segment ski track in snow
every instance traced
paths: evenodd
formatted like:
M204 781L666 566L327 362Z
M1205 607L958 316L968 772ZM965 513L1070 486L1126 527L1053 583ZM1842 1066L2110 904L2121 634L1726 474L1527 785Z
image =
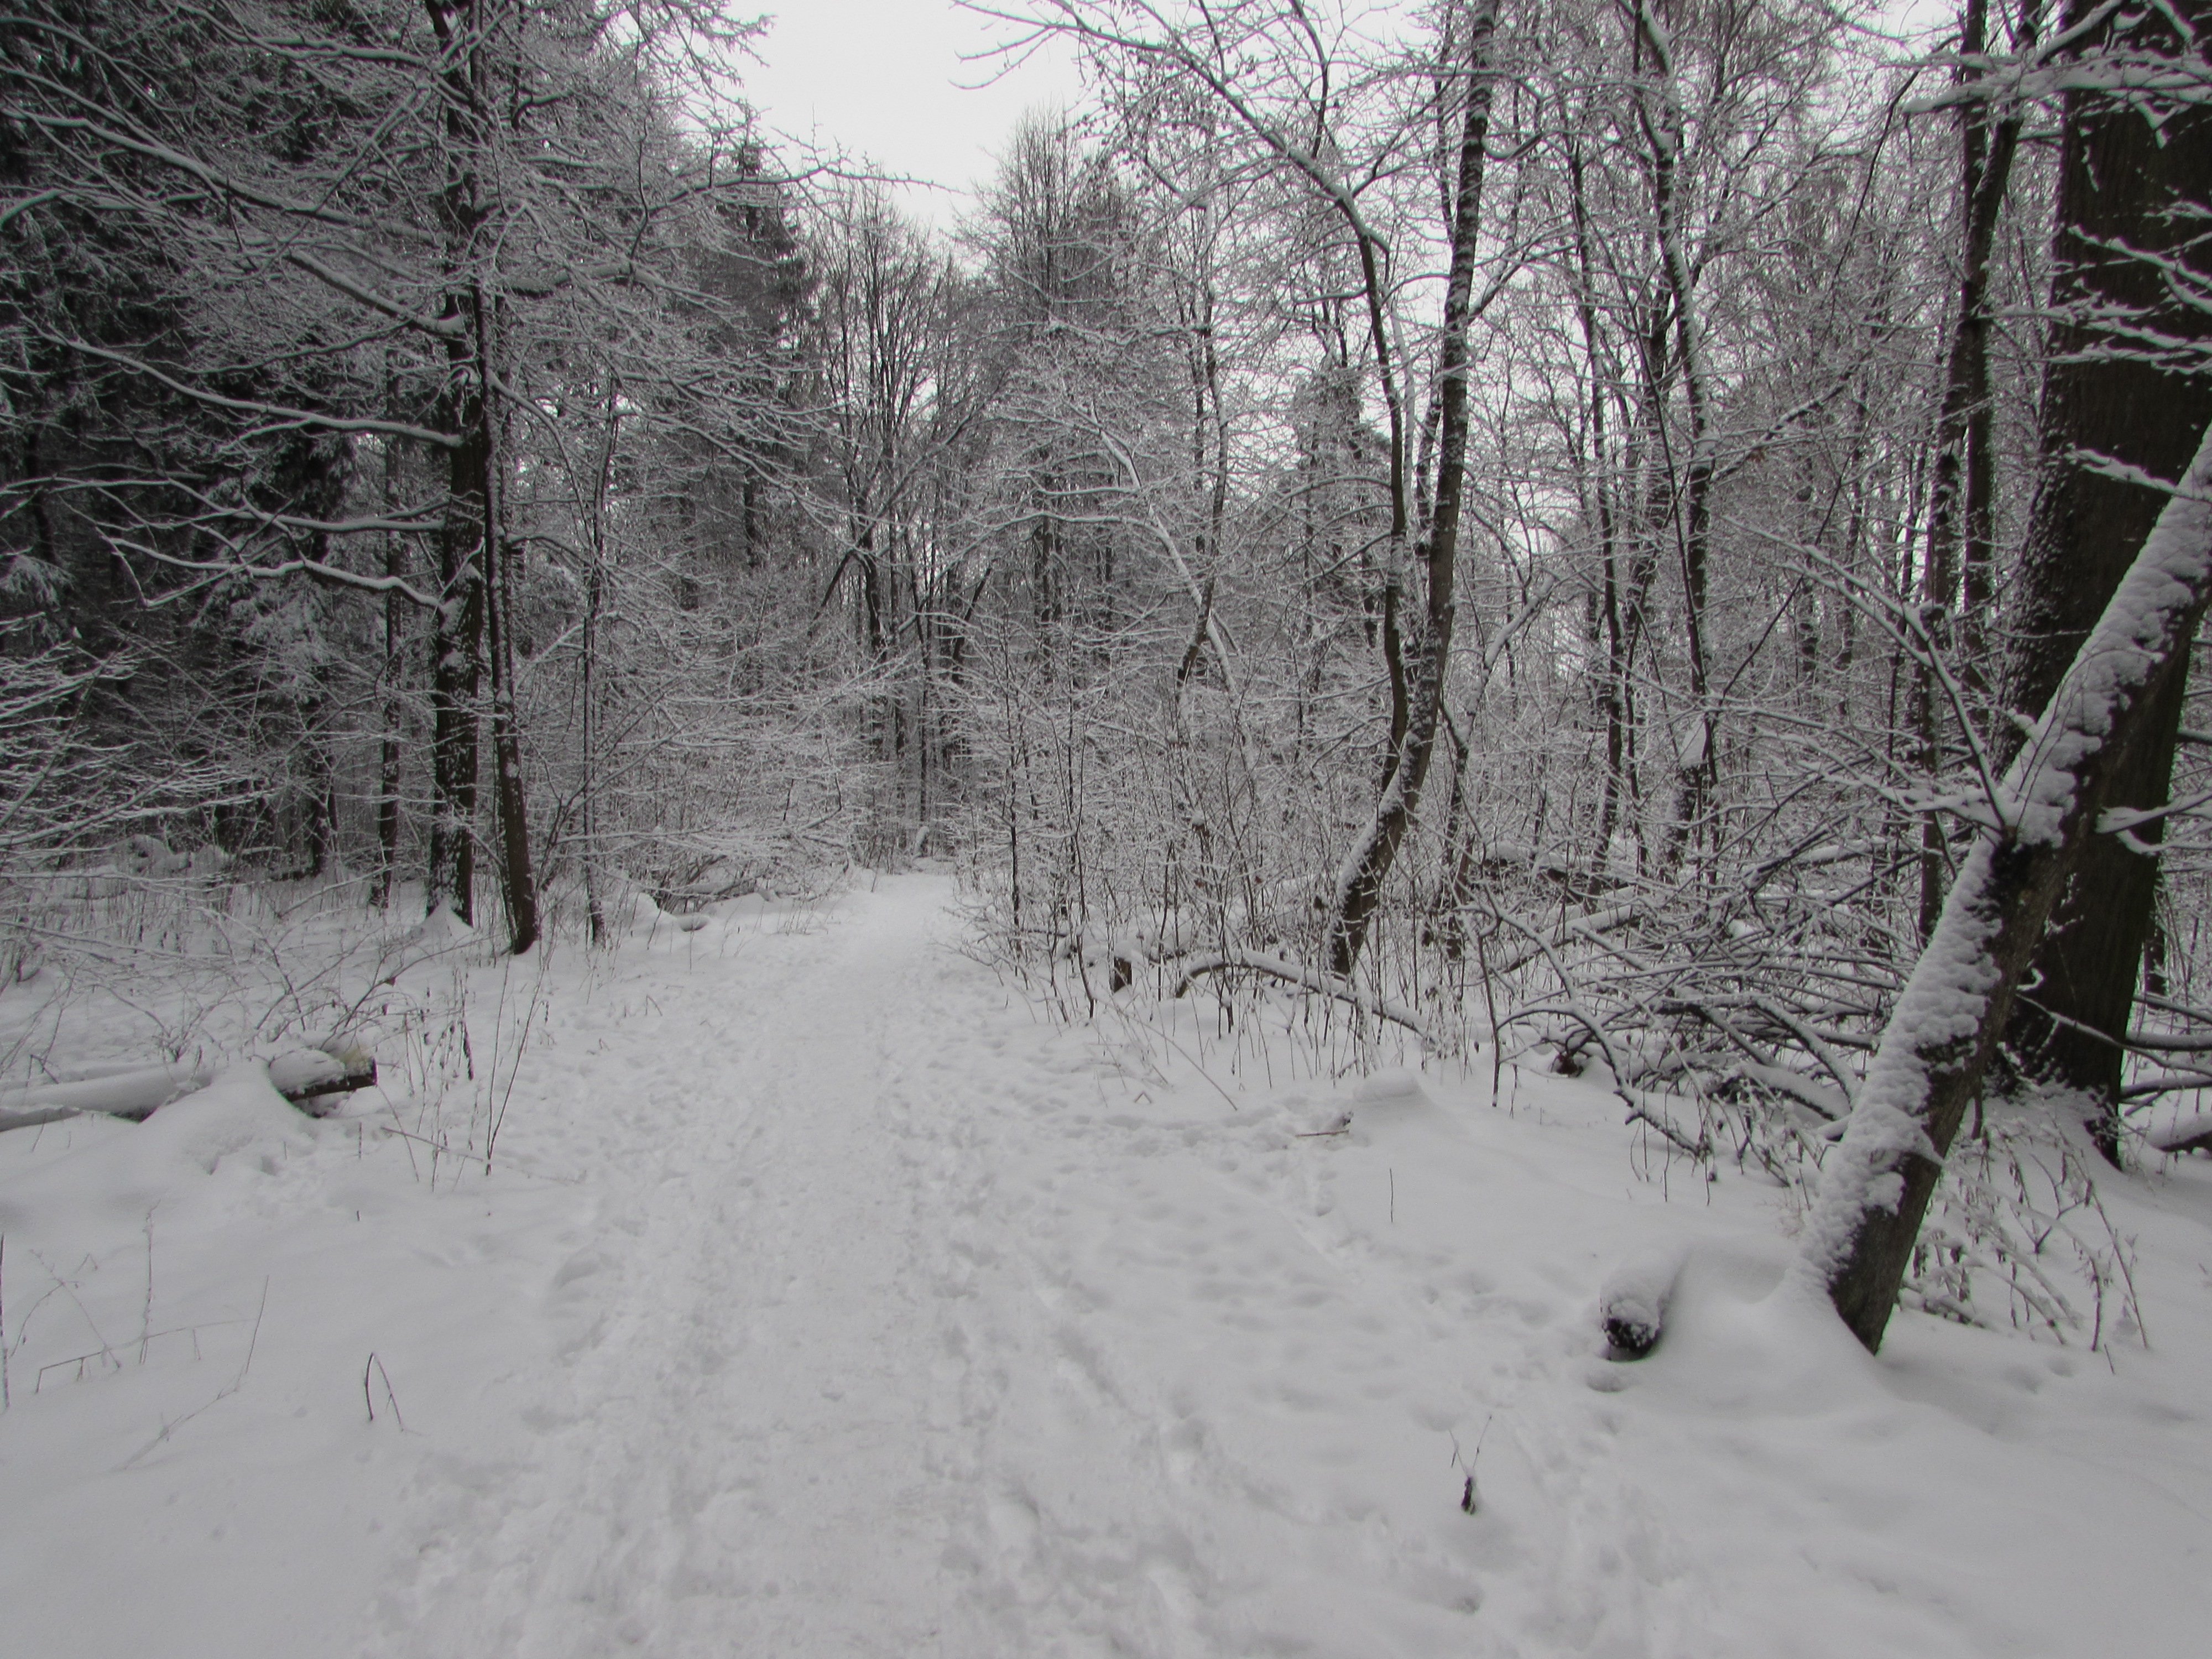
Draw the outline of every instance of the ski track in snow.
M407 1148L342 1121L246 1152L162 1199L158 1299L152 1218L124 1203L90 1232L76 1291L107 1330L209 1319L207 1359L172 1345L39 1391L0 1418L0 1474L25 1501L0 1507L0 1650L407 1659L730 1655L1037 1659L1585 1655L1619 1659L2197 1653L2212 1603L2204 1285L2190 1279L2212 1212L2201 1165L2113 1191L2143 1243L2159 1352L2092 1355L1901 1316L1875 1363L1827 1316L1772 1294L1790 1257L1768 1196L1751 1183L1636 1178L1610 1097L1565 1079L1528 1078L1496 1109L1482 1079L1398 1074L1364 1086L1139 1054L1135 1026L1056 1027L961 952L948 880L909 876L811 909L750 909L628 945L584 977L568 969L512 1098L496 1176L425 1188ZM1665 1343L1634 1367L1597 1358L1594 1297L1624 1259L1687 1247ZM0 1224L76 1218L139 1132L111 1123L0 1187ZM22 1243L9 1239L7 1330L67 1352L68 1310L23 1311ZM141 1587L137 1597L83 1598L102 1551Z

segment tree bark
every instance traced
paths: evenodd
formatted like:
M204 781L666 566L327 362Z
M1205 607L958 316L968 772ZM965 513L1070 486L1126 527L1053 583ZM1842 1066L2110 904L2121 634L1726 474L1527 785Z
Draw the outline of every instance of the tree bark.
M473 924L475 827L478 774L478 712L485 604L483 570L480 556L483 517L481 501L483 437L479 398L465 379L456 394L448 394L448 419L463 440L450 453L447 508L439 532L440 585L432 637L432 762L434 803L428 866L427 909L449 905L463 921Z
M1987 605L1992 595L1991 501L1993 478L1990 450L1988 283L1995 234L2007 191L2023 117L2017 106L1991 122L1986 105L1977 100L1961 112L1960 270L1958 299L1938 418L1930 495L1928 556L1936 603L1952 604L1961 575L1966 594L1960 625L1971 672L1975 671ZM1966 0L1961 29L1961 52L1975 56L1987 51L1987 0Z
M498 416L495 303L479 286L473 297L477 364L484 434L481 498L484 517L481 547L485 570L495 804L501 835L500 882L508 920L510 952L520 956L532 947L541 932L537 890L529 841L514 678L513 544L505 532L507 464L501 452L501 423Z
M1627 624L1636 614L1623 599L1620 547L1609 476L1605 409L1608 394L1595 304L1595 289L1584 188L1584 163L1578 146L1571 146L1567 157L1577 275L1577 311L1589 376L1589 429L1592 483L1588 507L1599 535L1601 568L1600 612L1606 651L1600 699L1605 720L1606 764L1592 860L1600 871L1610 870L1613 845L1626 789L1627 732L1633 718L1630 676L1634 645Z
M402 762L400 683L404 634L400 593L389 590L383 598L383 637L384 653L377 825L379 866L371 894L371 903L380 908L388 906L397 878L400 828ZM397 439L387 434L383 441L382 502L386 514L397 512L399 503L399 459ZM408 562L405 540L398 532L384 532L384 574L395 582L405 579ZM387 375L386 407L388 417L398 419L396 392Z
M479 713L488 571L483 549L489 434L483 392L469 331L468 269L478 254L475 241L486 220L480 167L483 33L474 0L424 0L425 9L447 62L443 79L448 173L441 202L448 287L441 320L454 325L446 336L446 379L434 424L459 441L448 451L447 501L439 535L439 587L432 641L432 763L434 801L426 897L431 915L445 905L473 926L475 841L479 764Z
M599 696L600 635L606 594L608 506L622 413L620 378L611 375L606 391L603 442L593 473L589 513L589 557L581 629L579 856L586 898L589 940L595 946L605 944L610 934L601 867Z
M2080 91L2068 95L2062 140L2053 302L2058 314L2041 416L2044 470L2029 526L2020 640L2008 687L2009 705L2030 716L2040 714L2166 501L2159 489L2110 475L2085 457L2106 459L2154 479L2175 479L2190 459L2192 440L2212 418L2212 374L2205 365L2212 319L2156 262L2169 261L2193 276L2200 295L2212 285L2212 247L2198 216L2212 190L2212 108L2172 109L2155 127L2135 100ZM2157 863L2111 835L2089 843L2032 967L2038 990L2017 1007L2007 1037L2028 1074L2086 1096L2091 1131L2107 1158L2119 1161L2122 1049L2156 895ZM2113 806L2153 810L2166 804L2187 680L2175 673L2113 781ZM2212 2L2187 0L2166 15L2185 18L2197 39L2183 42L2155 12L2142 15L2130 42L2113 40L2109 23L2088 42L2190 56L2212 45ZM2095 9L2088 0L2069 0L2064 23L2071 27ZM2134 838L2154 845L2161 831L2153 819Z

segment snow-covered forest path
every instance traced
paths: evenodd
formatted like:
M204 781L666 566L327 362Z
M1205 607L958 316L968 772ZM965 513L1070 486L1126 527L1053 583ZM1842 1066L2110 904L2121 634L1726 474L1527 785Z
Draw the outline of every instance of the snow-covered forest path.
M541 1168L589 1172L591 1218L548 1291L555 1358L507 1378L507 1419L532 1437L454 1474L433 1546L386 1595L388 1653L1082 1656L2031 1652L2084 1619L2078 1588L2016 1574L2048 1504L1988 1500L2054 1479L2101 1504L2190 1504L2146 1469L2055 1474L2035 1425L2076 1460L2094 1432L2035 1401L2079 1374L2072 1356L2025 1347L1986 1388L1933 1372L1929 1405L1905 1398L1832 1324L1801 1328L1763 1300L1788 1252L1765 1202L1716 1208L1632 1172L1609 1096L1536 1079L1515 1112L1474 1104L1475 1079L1350 1085L1196 1070L1124 1027L1056 1027L963 954L949 881L908 877L810 913L723 922L626 961L536 1052L524 1091L548 1097L510 1131ZM1680 1235L1705 1253L1677 1323L1702 1328L1701 1356L1626 1370L1598 1359L1589 1299L1623 1254ZM2140 1652L2160 1651L2156 1562L2087 1529L2066 1544L2076 1565L2146 1593L2127 1618ZM1959 1607L1961 1570L2007 1587L1986 1606ZM2206 1534L2191 1522L2162 1571L2179 1571ZM1995 1426L1995 1439L1954 1434L1959 1413ZM1468 1468L1480 1474L1478 1513L1459 1507Z
M1340 1229L1297 1224L1269 1175L1241 1181L1222 1136L1249 1137L1216 1097L1201 1121L1159 1123L1126 1112L1133 1086L1086 1036L1051 1030L957 951L949 883L895 881L828 917L686 940L647 983L605 985L537 1060L574 1097L559 1136L510 1130L538 1165L592 1170L590 1236L555 1274L551 1299L568 1332L548 1374L507 1378L535 1443L464 1474L434 1547L386 1601L390 1650L523 1653L1004 1654L1416 1651L1438 1639L1478 1645L1480 1527L1459 1512L1451 1431L1480 1431L1473 1400L1434 1353L1441 1321L1362 1287ZM1414 1526L1374 1501L1410 1471L1424 1468L1427 1514ZM1459 1273L1456 1296L1480 1295L1481 1276Z
M788 933L686 951L690 966L629 1000L619 984L577 1021L559 1064L579 1102L561 1157L593 1172L595 1237L558 1270L553 1294L576 1331L534 1420L544 1427L536 1453L425 1571L424 1599L393 1637L404 1651L423 1627L456 1632L455 1649L536 1653L928 1652L947 1614L943 1557L977 1452L956 1304L970 1267L962 1244L988 1190L979 1161L964 1155L954 1059L969 1040L944 990L942 892L917 886L842 927L813 924L798 952Z
M644 983L605 985L537 1060L574 1099L534 1135L521 1109L510 1133L538 1166L591 1170L590 1236L556 1272L550 1301L567 1333L547 1373L507 1379L535 1442L458 1478L434 1546L386 1601L391 1652L440 1651L866 1654L1249 1651L1309 1649L1316 1620L1413 1642L1405 1611L1343 1605L1341 1583L1301 1611L1298 1573L1260 1527L1221 1535L1192 1489L1225 1456L1199 1393L1205 1376L1280 1367L1261 1413L1311 1419L1320 1437L1341 1387L1382 1409L1410 1382L1403 1338L1335 1355L1310 1334L1352 1286L1261 1193L1158 1179L1160 1133L1116 1113L1131 1087L1084 1039L1048 1029L957 951L948 883L899 881L834 915L684 941ZM1471 1576L1369 1516L1383 1576L1420 1581L1431 1637L1461 1626L1481 1598ZM1280 1468L1230 1467L1240 1498L1289 1530L1330 1495L1293 1491ZM1431 1510L1456 1524L1446 1401L1430 1408ZM1306 1450L1351 1462L1340 1430ZM1387 1340L1379 1312L1357 1322Z
M464 1106L355 1097L343 1116L311 1126L263 1091L131 1124L82 1119L0 1142L10 1407L0 1414L0 1650L335 1659L944 1656L955 1659L1727 1656L2196 1654L2207 1618L2212 1462L2203 1255L2212 1188L2201 1163L2111 1188L2157 1346L2121 1334L2105 1353L1901 1316L1875 1362L1836 1325L1771 1295L1791 1249L1778 1193L1724 1165L1718 1183L1633 1156L1611 1095L1583 1081L1477 1066L1333 1080L1312 1045L1279 1030L1231 1058L1213 1016L1183 1003L1055 1024L966 955L950 880L911 875L810 906L743 902L685 933L665 921L598 960L469 970L480 1068L499 1078L516 1010L542 998L489 1176L424 1147L482 1127ZM1659 1352L1632 1367L1599 1357L1594 1297L1616 1264L1674 1241L1692 1249Z

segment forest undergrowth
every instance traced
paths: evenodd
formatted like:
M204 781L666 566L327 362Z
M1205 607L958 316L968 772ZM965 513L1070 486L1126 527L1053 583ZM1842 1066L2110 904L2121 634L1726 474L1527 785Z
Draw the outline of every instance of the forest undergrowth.
M1149 901L1120 908L1094 862L1069 858L1092 877L1064 932L1016 927L1002 879L976 886L969 913L980 954L1054 1020L1091 1030L1133 1079L1162 1081L1179 1060L1231 1099L1224 1083L1342 1080L1407 1066L1487 1087L1492 1108L1509 1111L1523 1069L1580 1078L1611 1090L1621 1108L1621 1158L1636 1179L1685 1202L1723 1175L1774 1188L1785 1235L1802 1224L1863 1074L1887 999L1866 995L1852 1011L1829 995L1805 1006L1806 988L1834 979L1835 929L1808 925L1828 908L1816 894L1791 908L1809 924L1784 939L1772 927L1720 933L1735 949L1692 953L1717 931L1701 916L1667 937L1662 890L1622 882L1578 904L1551 871L1491 883L1456 915L1415 899L1377 939L1355 981L1335 981L1308 966L1318 929L1265 933L1265 952L1209 946L1190 913L1152 896L1173 890L1172 872L1128 884ZM2134 1290L2135 1249L2098 1196L2101 1160L2065 1091L2033 1088L1991 1097L1948 1164L1904 1291L1906 1305L1969 1326L2018 1330L2063 1345L2148 1341ZM2148 1165L2160 1158L2138 1118L2133 1158ZM1819 951L1817 969L1790 956Z

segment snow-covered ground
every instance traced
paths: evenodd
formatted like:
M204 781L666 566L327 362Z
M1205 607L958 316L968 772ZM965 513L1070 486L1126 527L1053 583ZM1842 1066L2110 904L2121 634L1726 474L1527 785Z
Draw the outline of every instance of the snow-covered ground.
M811 908L743 902L694 931L639 933L609 963L556 957L487 1174L390 1129L440 1134L371 1095L311 1123L242 1073L139 1126L88 1118L0 1135L0 1278L9 1404L0 1416L0 1652L97 1656L2183 1656L2203 1652L2212 1610L2212 1163L2106 1182L2148 1330L2094 1352L1900 1314L1879 1361L1776 1287L1790 1252L1778 1193L1735 1172L1640 1171L1609 1094L1549 1075L1427 1071L1339 1084L1299 1072L1294 1048L1230 1072L1196 1047L1197 1024L1055 1027L960 952L949 880L913 875ZM1690 1252L1659 1351L1633 1366L1601 1357L1596 1296L1616 1267L1680 1246Z

